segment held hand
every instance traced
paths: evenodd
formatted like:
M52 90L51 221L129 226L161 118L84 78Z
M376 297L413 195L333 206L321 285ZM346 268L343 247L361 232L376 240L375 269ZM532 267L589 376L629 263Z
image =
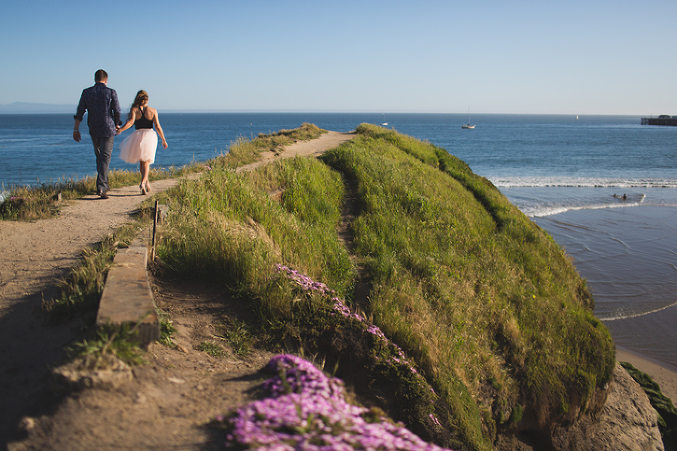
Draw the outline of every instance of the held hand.
M73 138L76 142L80 142L81 140L81 135L79 131L78 130L74 130L73 133Z

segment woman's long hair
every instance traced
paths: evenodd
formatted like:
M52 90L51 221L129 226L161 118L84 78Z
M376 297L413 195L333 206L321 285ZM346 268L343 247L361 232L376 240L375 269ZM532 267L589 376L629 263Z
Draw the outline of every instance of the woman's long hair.
M147 92L143 90L139 90L136 95L134 101L131 106L129 115L131 118L132 114L132 110L136 107L140 109L140 106L148 100L148 96Z

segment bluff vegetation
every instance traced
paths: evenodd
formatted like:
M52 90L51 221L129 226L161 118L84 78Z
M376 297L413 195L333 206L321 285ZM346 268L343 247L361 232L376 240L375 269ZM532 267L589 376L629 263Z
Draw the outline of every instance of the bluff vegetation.
M231 156L210 161L210 169L197 182L186 182L163 195L169 209L168 225L157 252L169 276L222 281L251 313L249 320L263 343L280 350L310 356L347 384L362 405L377 407L425 439L451 449L490 450L499 435L526 433L547 442L551 425L565 425L602 408L615 362L614 345L606 328L593 316L593 299L571 261L551 237L516 209L488 180L473 173L466 164L443 149L379 127L362 124L353 140L319 157L281 160L248 172L235 172L228 160L243 151L234 145Z

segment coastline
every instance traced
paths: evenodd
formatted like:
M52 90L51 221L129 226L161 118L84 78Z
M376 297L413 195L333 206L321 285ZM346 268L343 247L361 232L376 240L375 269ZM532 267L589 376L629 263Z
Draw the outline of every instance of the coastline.
M624 349L616 347L616 360L619 362L628 362L641 371L649 375L660 387L662 393L673 401L673 405L677 400L677 373L653 361Z
M582 209L541 218L533 218L536 224L548 231L572 258L578 271L587 282L591 293L595 299L595 315L608 329L616 346L616 361L629 363L652 378L660 387L663 394L677 404L677 336L673 326L677 317L677 306L671 303L675 293L674 259L677 219L677 207L670 205L643 205L618 208ZM666 190L660 200L666 200L675 193ZM651 195L648 202L652 202L657 195Z

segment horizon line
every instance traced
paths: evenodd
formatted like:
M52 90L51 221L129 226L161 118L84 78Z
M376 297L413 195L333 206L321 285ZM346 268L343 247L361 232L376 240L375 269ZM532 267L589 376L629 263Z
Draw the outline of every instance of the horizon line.
M217 109L166 109L161 111L165 114L374 114L381 115L385 114L402 115L406 114L437 115L467 115L467 113L461 112L436 112L414 111L395 111L383 113L382 111L350 111L340 110L336 111L322 110L239 110ZM491 112L487 113L474 113L473 116L501 115L524 116L578 116L586 117L597 116L615 116L638 117L657 117L660 115L648 114L608 113L541 113L507 112ZM41 111L37 109L33 111L0 111L0 115L18 115L37 114L50 115L67 114L72 115L72 111ZM0 105L1 108L6 105Z
M469 114L465 111L454 112L442 111L409 111L393 110L389 111L377 110L344 110L306 109L296 110L274 109L235 109L221 108L207 109L203 108L185 109L172 108L166 109L159 110L166 113L190 114L195 113L222 113L245 114L265 113L272 114L360 114L379 114L383 115L390 114ZM32 102L22 102L16 101L8 104L0 104L0 114L71 114L66 109L76 111L77 104L56 104ZM610 113L540 112L474 112L472 116L485 115L529 115L572 116L622 116L645 117L657 117L664 114ZM22 111L2 111L10 110L13 105L22 106ZM28 111L31 107L34 111Z

